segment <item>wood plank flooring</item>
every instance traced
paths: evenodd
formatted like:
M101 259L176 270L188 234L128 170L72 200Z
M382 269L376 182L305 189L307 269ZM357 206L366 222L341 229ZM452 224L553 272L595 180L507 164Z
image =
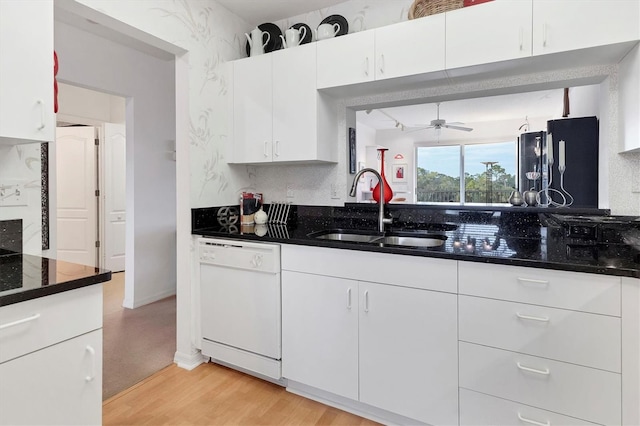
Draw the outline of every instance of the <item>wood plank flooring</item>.
M103 407L103 425L294 425L378 425L376 423L288 392L282 387L213 363L207 363L189 371L179 368L174 364L104 402Z

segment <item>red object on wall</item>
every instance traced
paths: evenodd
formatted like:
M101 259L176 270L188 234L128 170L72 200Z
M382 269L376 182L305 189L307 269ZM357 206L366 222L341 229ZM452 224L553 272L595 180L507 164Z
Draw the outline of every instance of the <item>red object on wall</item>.
M464 0L463 3L463 7L466 7L474 5L491 1L494 1L492 0Z
M58 72L58 60L56 52L54 50L54 103L54 113L58 113L58 102L57 98L58 92L58 88L57 83L56 76Z
M386 179L384 169L384 152L389 149L383 148L379 148L378 150L380 153L381 163L381 167L380 171L381 179L374 188L372 192L372 196L376 202L380 203L380 186L382 183L384 190L384 198L383 203L389 203L393 196L393 192L391 188Z

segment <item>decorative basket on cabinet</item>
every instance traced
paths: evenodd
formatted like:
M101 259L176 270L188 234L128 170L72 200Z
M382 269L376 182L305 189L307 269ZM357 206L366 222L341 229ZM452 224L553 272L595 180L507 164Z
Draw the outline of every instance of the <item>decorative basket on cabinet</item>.
M408 17L410 20L427 16L452 10L463 8L464 0L414 0L414 1L409 10Z

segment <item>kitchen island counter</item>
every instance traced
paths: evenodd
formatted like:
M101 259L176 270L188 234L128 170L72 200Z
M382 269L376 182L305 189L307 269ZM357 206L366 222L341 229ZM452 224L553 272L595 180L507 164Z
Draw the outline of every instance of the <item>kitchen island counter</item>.
M390 209L395 223L386 229L390 231L406 231L446 237L444 245L433 248L422 248L327 240L315 238L314 233L333 229L348 230L377 230L377 208L373 206L341 207L295 206L287 225L240 225L231 208L194 209L192 213L192 234L207 237L226 238L388 253L520 266L640 278L640 218L624 218L586 225L597 230L591 238L577 237L568 232L569 227L561 218L579 215L586 217L601 216L607 211L575 211L546 209L470 208L405 208Z
M111 280L111 272L103 269L42 257L18 253L6 253L0 256L0 306L9 305L104 282Z

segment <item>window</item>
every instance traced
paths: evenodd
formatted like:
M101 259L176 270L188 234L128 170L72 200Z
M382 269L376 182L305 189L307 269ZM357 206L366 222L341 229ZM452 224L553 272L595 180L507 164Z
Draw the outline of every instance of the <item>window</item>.
M418 146L416 150L416 181L416 203L485 203L494 204L507 203L509 195L515 185L517 146L515 141L497 143L437 146ZM460 179L462 170L464 179Z

